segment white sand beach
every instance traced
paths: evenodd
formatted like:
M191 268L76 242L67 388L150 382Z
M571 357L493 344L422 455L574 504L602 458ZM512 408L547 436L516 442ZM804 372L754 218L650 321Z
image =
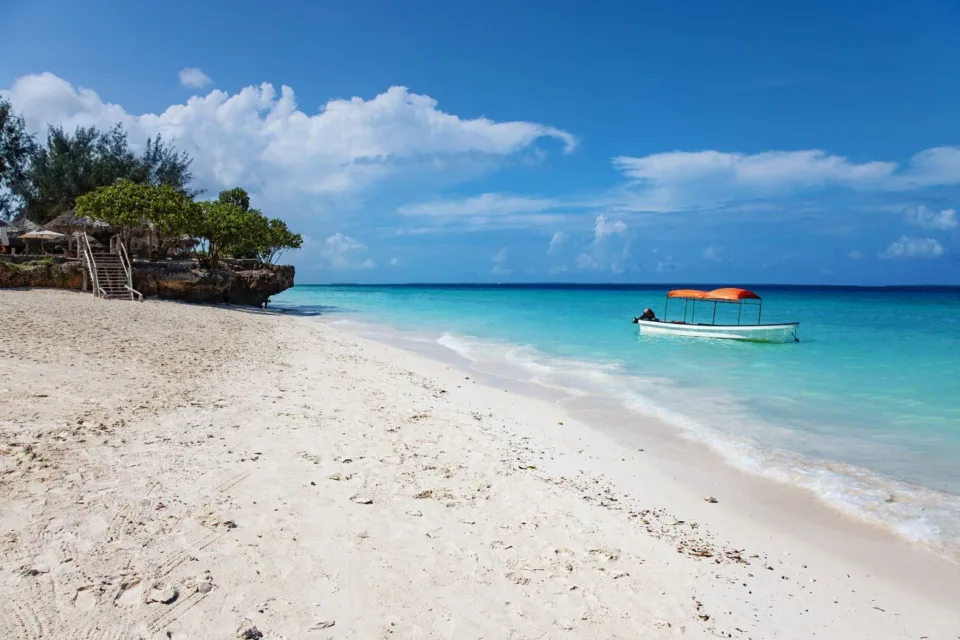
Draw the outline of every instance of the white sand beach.
M731 638L960 639L960 565L830 510L805 493L737 473L697 446L649 435L645 424L634 424L632 440L619 438L547 400L495 386L452 365L348 333L326 322L243 309L156 302L109 302L71 291L0 291L0 627L7 638L262 638Z

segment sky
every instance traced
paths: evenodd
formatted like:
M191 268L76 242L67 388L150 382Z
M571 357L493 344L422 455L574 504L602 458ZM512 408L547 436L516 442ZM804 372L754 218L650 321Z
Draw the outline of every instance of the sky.
M124 124L135 146L158 133L192 155L195 185L213 198L219 190L241 185L251 193L253 205L305 235L304 248L282 256L297 267L297 283L492 282L565 282L861 284L960 284L960 8L955 0L796 3L688 1L673 2L536 0L474 3L408 1L292 2L66 2L1 0L0 91L41 138L49 125L78 126Z

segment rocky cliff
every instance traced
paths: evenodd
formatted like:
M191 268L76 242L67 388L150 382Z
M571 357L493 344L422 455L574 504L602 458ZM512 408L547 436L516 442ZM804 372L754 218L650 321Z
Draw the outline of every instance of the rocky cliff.
M197 303L217 303L228 302L241 305L260 305L268 298L294 286L294 266L256 264L244 269L205 270L197 268L195 263L169 263L136 262L134 266L134 288L146 296ZM34 287L82 290L83 270L79 261L60 258L31 259L26 257L0 259L0 288Z
M83 271L79 262L52 258L28 261L17 260L13 262L10 258L0 261L0 288L11 288L32 287L74 289L82 289Z
M138 263L135 270L134 287L145 295L196 303L226 303L258 306L270 297L292 287L294 283L295 270L293 266L283 265L262 265L258 268L242 270L207 270L171 271L160 265L142 264Z

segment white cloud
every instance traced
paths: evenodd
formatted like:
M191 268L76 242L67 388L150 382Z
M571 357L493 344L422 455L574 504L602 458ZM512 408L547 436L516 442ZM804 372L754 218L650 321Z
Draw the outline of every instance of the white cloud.
M594 257L586 253L581 253L577 255L576 260L577 267L583 269L594 269L599 268L599 265Z
M438 201L410 204L398 208L397 212L402 215L428 217L467 217L480 216L489 217L540 212L558 206L558 202L553 200L496 193L486 193L460 200Z
M917 258L934 259L939 257L945 252L942 246L936 239L930 238L911 238L903 235L899 240L894 241L878 256L884 259L908 259Z
M491 273L496 274L508 274L512 271L505 266L508 255L508 247L504 247L491 257L493 264L493 268L491 269Z
M189 88L202 88L214 83L212 79L199 68L185 68L180 70L179 75L180 84L184 87Z
M862 255L861 251L857 250L853 250L849 252L848 257L853 260L857 261L862 259Z
M709 150L694 152L669 152L640 157L619 156L613 159L614 166L629 178L654 185L665 186L704 182L719 182L762 190L834 184L855 185L872 183L891 175L896 168L895 163L881 162L853 163L841 156L832 155L820 150L788 151L776 151L754 154L731 153Z
M665 256L662 260L658 261L656 268L656 272L664 272L673 271L677 269L680 265L670 256Z
M622 220L609 221L605 215L600 215L595 218L595 242L599 243L608 237L616 235L622 236L626 234L627 226Z
M389 260L389 265L392 266L399 266L400 262L397 258L394 257Z
M552 254L556 253L564 242L566 238L566 234L561 231L555 231L552 236L549 245L548 250L548 254Z
M938 212L932 211L922 204L912 208L907 211L907 217L909 222L924 229L928 229L949 230L957 228L960 224L957 218L957 213L955 209L945 209Z
M712 261L720 261L720 253L722 252L722 248L712 244L703 251L702 256L705 260Z
M121 105L106 103L91 89L77 88L52 73L17 78L9 90L0 92L25 116L30 131L43 133L48 125L109 127L118 122L124 125L133 144L143 144L148 137L159 134L195 158L192 168L197 186L212 192L242 184L254 197L265 194L274 200L312 203L317 195L337 195L361 191L378 181L402 172L437 173L447 170L452 160L467 162L482 158L493 161L529 148L545 137L559 140L568 152L574 148L577 140L565 131L541 124L518 121L496 122L486 118L465 119L439 110L435 99L395 86L370 99L355 98L330 100L316 114L298 110L293 89L283 85L278 93L272 84L249 86L232 95L218 89L169 107L161 113L130 114Z
M327 238L319 252L329 265L336 269L368 269L377 266L371 259L362 259L356 255L367 249L366 245L355 239L339 232Z
M882 191L903 190L924 186L960 184L960 147L939 147L919 152L902 166L894 162L878 161L858 162L820 150L779 151L751 154L710 150L692 152L676 151L639 157L621 156L613 158L613 163L631 182L611 205L615 210L634 211L671 211L713 207L744 199L785 196L801 191L827 187Z

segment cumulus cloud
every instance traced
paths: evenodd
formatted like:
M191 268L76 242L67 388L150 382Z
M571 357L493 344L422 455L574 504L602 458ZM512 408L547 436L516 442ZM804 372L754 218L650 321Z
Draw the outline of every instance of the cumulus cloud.
M43 133L48 125L109 127L118 122L125 126L134 145L158 133L194 158L192 169L198 186L211 192L241 184L255 195L267 193L290 200L359 192L378 181L405 171L440 172L454 159L501 158L529 148L542 139L557 139L568 152L577 144L572 134L543 124L519 121L496 122L486 118L463 118L440 110L435 99L395 85L375 97L330 100L316 114L299 110L293 88L283 85L278 92L270 83L246 87L234 94L218 90L190 98L186 103L170 105L161 113L131 114L121 106L103 101L94 90L76 87L51 73L19 77L7 91L0 92L24 115L31 131Z
M335 269L370 269L376 266L372 260L363 258L358 255L366 251L367 246L355 239L338 232L326 239L319 253L329 266Z
M600 266L596 259L591 255L587 253L581 253L576 256L576 264L579 269L598 269Z
M548 254L552 254L556 253L564 242L566 238L566 234L561 231L555 231L552 236L549 245L548 250Z
M933 259L938 258L945 252L942 246L936 239L930 238L914 238L903 236L889 245L879 256L884 259L912 259L916 258Z
M199 68L189 67L180 70L179 75L180 83L183 87L190 88L202 88L207 86L213 84L212 79Z
M608 220L605 215L600 215L595 218L594 232L595 230L595 242L599 243L608 237L617 235L622 236L626 234L627 230L627 225L621 220Z
M907 210L907 218L909 222L924 229L952 230L960 226L955 209L945 209L938 212L931 210L923 205L919 205Z
M861 251L857 250L851 250L848 255L849 258L853 260L857 261L862 259L862 255Z

